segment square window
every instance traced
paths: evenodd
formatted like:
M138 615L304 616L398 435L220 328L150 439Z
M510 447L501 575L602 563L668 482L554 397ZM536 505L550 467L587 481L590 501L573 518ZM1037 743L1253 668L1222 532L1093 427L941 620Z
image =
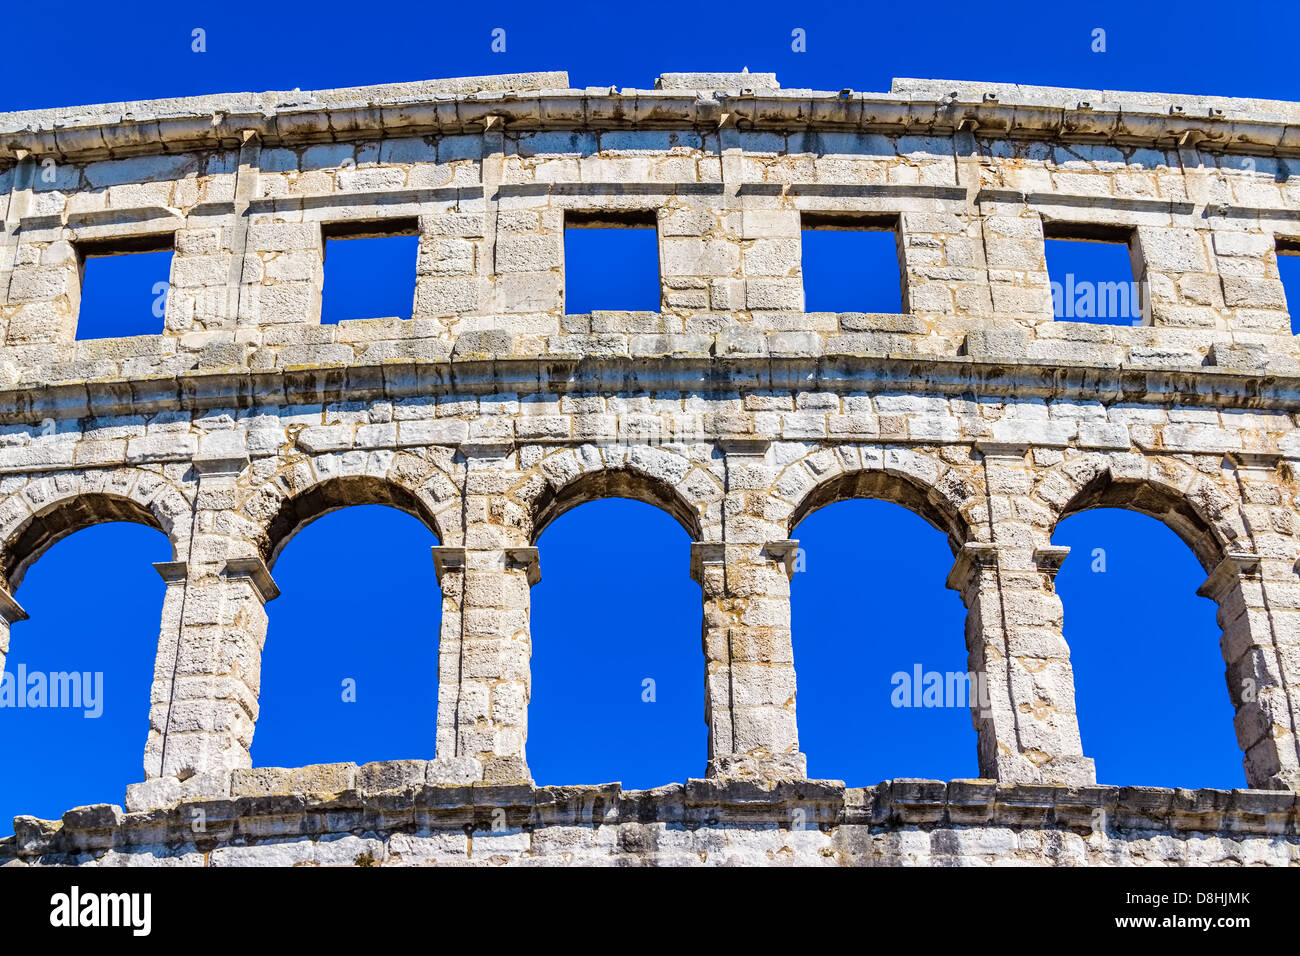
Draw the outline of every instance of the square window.
M1054 318L1059 321L1075 321L1114 325L1142 325L1146 300L1141 284L1135 281L1129 234L1125 231L1106 230L1094 231L1084 226L1045 225L1046 260L1051 288Z
M80 340L162 334L172 261L171 236L124 244L89 243L78 245L81 275L81 292L75 339Z
M336 324L341 320L389 317L411 318L414 302L419 239L417 222L404 219L384 222L326 224L321 228L324 239L324 273L322 301L322 324Z
M1277 242L1277 260L1279 275L1282 282L1293 334L1300 334L1300 240L1279 238Z
M902 284L897 241L897 220L805 214L802 218L801 268L806 312L857 312L902 313Z
M565 221L564 250L564 311L568 314L585 314L594 310L659 312L661 299L657 224L653 210L628 213L567 213Z

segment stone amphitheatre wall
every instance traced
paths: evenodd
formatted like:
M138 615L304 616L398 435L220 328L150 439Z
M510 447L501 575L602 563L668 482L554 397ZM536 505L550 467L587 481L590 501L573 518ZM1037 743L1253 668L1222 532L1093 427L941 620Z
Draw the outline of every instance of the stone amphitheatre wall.
M60 824L20 817L0 859L54 862L838 862L1300 862L1295 798L1300 787L1299 355L1276 261L1300 240L1300 104L898 79L889 93L781 91L770 74L663 75L653 90L573 89L561 72L329 91L246 94L0 114L0 663L23 611L13 596L27 568L59 538L101 520L136 520L171 539L143 775L123 805L73 809ZM862 495L909 506L947 535L955 557L948 583L965 601L970 669L986 677L992 703L974 712L980 781L897 781L864 791L808 780L797 731L788 585L798 522L816 507ZM682 561L702 588L706 779L638 794L608 787L532 788L528 769L529 589L540 573L537 535L569 507L608 494L635 497L672 513L694 540ZM387 503L421 518L440 540L428 573L442 594L437 735L420 759L364 767L250 768L260 664L277 554L297 529L332 508ZM1100 786L1081 746L1055 574L1068 552L1050 542L1061 518L1097 505L1129 507L1167 522L1201 560L1221 628L1227 683L1250 791L1168 791ZM564 224L654 224L661 281L660 311L565 314ZM800 236L805 227L893 229L902 286L902 314L804 312ZM420 237L412 317L321 322L324 238L400 232ZM149 248L174 251L161 335L77 340L83 257ZM1140 325L1054 320L1044 238L1126 241L1144 298Z

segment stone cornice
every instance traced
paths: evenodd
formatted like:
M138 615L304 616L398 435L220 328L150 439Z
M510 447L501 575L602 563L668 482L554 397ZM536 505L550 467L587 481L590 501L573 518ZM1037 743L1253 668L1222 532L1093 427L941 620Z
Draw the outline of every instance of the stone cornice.
M394 136L475 133L499 122L508 130L733 127L772 130L825 129L915 135L948 135L965 132L996 137L1028 138L1273 155L1300 155L1300 104L1278 101L1043 88L936 80L896 80L890 93L747 88L739 77L731 90L568 88L564 73L539 73L309 92L245 93L0 113L0 162L19 160L29 155L77 160L148 153L237 147L246 133L255 133L269 146Z
M1034 360L983 361L966 356L919 358L835 354L808 357L698 356L479 357L438 361L395 360L378 363L327 363L278 369L229 368L120 379L25 384L0 390L0 424L40 423L43 419L150 413L172 409L202 408L408 398L416 395L602 391L686 391L701 393L772 389L846 391L924 390L928 394L969 395L992 399L1002 397L1165 403L1251 409L1300 410L1300 376L1201 369L1098 368L1082 363L1047 364Z

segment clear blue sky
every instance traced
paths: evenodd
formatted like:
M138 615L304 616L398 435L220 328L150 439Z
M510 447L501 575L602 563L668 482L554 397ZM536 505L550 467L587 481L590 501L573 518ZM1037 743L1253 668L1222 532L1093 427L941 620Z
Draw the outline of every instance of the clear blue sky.
M866 6L753 3L743 13L691 3L624 10L604 3L494 5L489 9L413 5L364 11L354 5L268 6L252 11L141 4L109 17L101 6L70 2L53 13L33 3L6 10L6 34L36 48L58 41L57 68L12 68L0 90L0 110L241 90L324 88L449 76L566 68L574 85L651 86L659 72L690 70L774 70L785 87L884 90L895 75L1300 99L1300 75L1291 69L1300 10L1183 3L1176 8L1135 4ZM538 782L652 785L703 774L705 758L699 588L688 577L688 537L672 519L648 505L613 499L582 506L558 519L541 538L543 581L533 591L534 678L528 758ZM907 510L878 502L845 502L812 514L798 530L808 564L792 583L800 731L812 774L865 785L891 776L975 776L975 734L966 710L893 708L890 677L899 670L965 671L964 610L943 582L952 562L943 537ZM272 604L254 761L265 766L432 755L439 602L429 553L433 535L409 516L373 506L335 513L306 528L285 550L274 572L284 595ZM1205 576L1182 542L1156 521L1126 512L1096 511L1064 521L1054 539L1075 549L1058 578L1074 660L1083 743L1105 783L1235 787L1244 785L1211 603L1193 594ZM163 586L149 563L170 558L163 536L143 527L107 524L64 539L34 565L16 596L32 617L14 628L8 669L101 671L105 676L103 716L56 710L1 710L0 834L16 812L53 816L76 804L121 800L125 785L139 779ZM832 268L834 234L818 233L810 270L810 308L897 309L896 266L888 249L850 251L877 264L856 274ZM639 307L652 283L643 249L602 247L593 234L586 250L603 255L590 286L570 289L570 308ZM134 332L151 327L152 284L167 265L141 263L88 291L87 316L108 310L103 328ZM385 303L335 299L325 317L402 314L410 300L401 265L393 265ZM1078 249L1053 255L1052 271L1128 279L1126 262ZM328 261L327 295L348 296L347 279L329 278L355 249ZM640 277L632 287L613 284L623 262ZM491 53L491 30L506 29L506 53ZM1090 52L1091 31L1106 29L1107 52ZM806 30L807 53L791 52L793 29ZM1105 574L1090 570L1094 548L1108 552ZM206 30L206 53L190 52L195 27ZM357 702L343 703L340 687L355 679ZM641 700L645 678L655 680L655 702ZM575 276L584 252L575 244L569 251Z

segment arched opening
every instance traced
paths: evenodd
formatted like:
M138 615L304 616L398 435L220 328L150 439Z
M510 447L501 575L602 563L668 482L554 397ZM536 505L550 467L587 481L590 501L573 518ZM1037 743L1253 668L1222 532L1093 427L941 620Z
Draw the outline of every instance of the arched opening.
M801 547L791 582L791 607L800 748L807 756L809 777L843 780L853 787L901 777L946 779L978 777L977 744L971 715L972 701L978 706L983 682L969 674L964 637L966 611L959 596L944 585L953 563L952 540L960 540L952 521L911 484L880 473L848 476L819 488L795 514L793 534ZM855 496L868 491L874 498Z
M328 484L286 503L276 517L267 543L280 596L267 605L269 623L262 661L259 714L251 752L254 766L281 766L434 757L436 726L441 595L429 549L438 541L428 525L407 513L415 508L400 490L386 491L380 501L400 501L408 507L358 503L358 493L371 486Z
M366 475L342 476L318 483L298 493L273 500L270 519L266 522L262 547L267 566L273 569L282 550L305 527L323 516L347 507L384 505L414 517L434 534L437 528L436 520L416 495L408 489L382 478Z
M141 757L145 744L165 585L152 564L173 559L172 544L140 507L108 513L91 500L58 506L29 523L7 547L5 571L29 619L12 625L0 709L0 737L4 742L7 771L0 793L0 834L10 834L13 817L19 813L54 819L71 807L99 803L120 803L127 786L142 779ZM140 519L139 523L111 519L109 513Z
M615 497L589 501L562 514L548 502L541 511L539 549L543 579L532 590L532 687L529 714L528 765L538 784L565 784L621 781L626 788L643 789L702 775L707 758L707 735L704 720L700 588L689 578L690 536L666 511L640 501ZM576 493L562 499L571 502L585 499Z
M1134 510L1097 506L1075 512L1057 525L1052 543L1071 547L1055 581L1064 609L1064 636L1070 648L1081 740L1085 755L1093 759L1100 783L1149 786L1234 788L1248 786L1234 731L1234 705L1224 686L1224 667L1214 601L1196 595L1206 577L1205 562L1212 566L1211 539L1189 509L1179 511L1181 536L1162 521ZM1127 497L1114 491L1090 500L1138 505L1162 515L1170 513L1151 490ZM1186 541L1201 542L1202 555L1193 554Z
M102 524L121 523L142 525L170 535L170 523L161 511L157 513L134 499L109 493L89 493L61 499L34 513L18 528L12 531L0 557L0 567L11 594L15 593L30 567L55 544L78 531ZM171 559L173 554L156 559L162 561Z
M613 498L622 498L650 504L672 516L693 541L701 538L700 519L696 509L671 486L660 480L630 469L610 469L585 474L557 488L547 487L535 503L532 539L536 543L544 531L559 517L582 503Z

